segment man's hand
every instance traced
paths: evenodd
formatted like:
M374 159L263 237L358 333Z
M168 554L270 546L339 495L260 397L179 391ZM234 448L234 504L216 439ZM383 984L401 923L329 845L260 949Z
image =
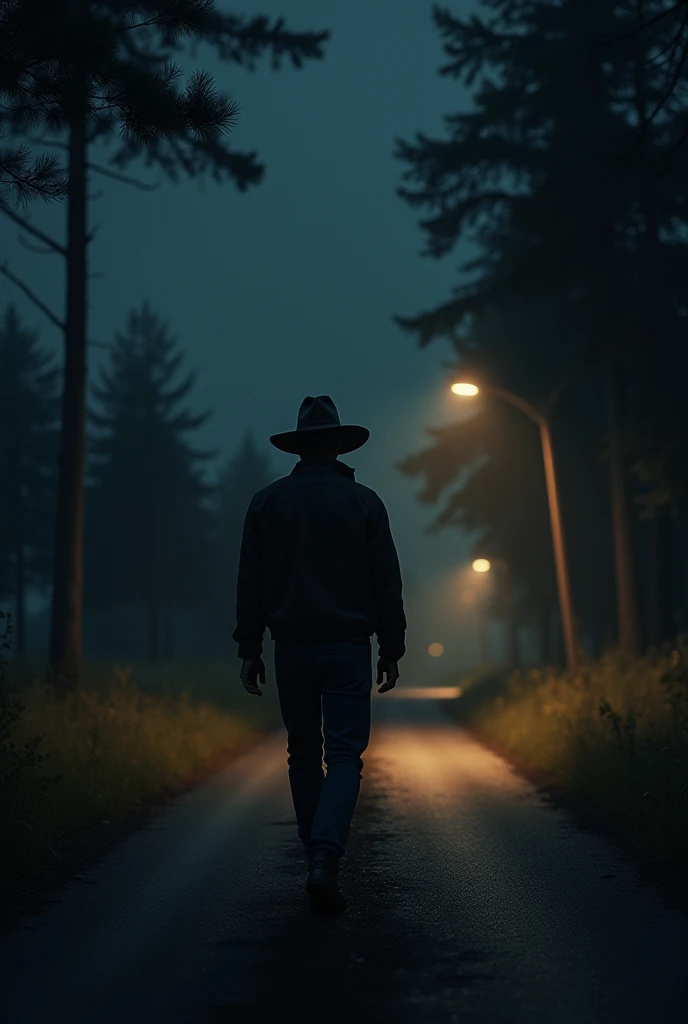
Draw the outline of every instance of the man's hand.
M378 693L383 693L393 689L399 676L398 662L380 658L377 667L377 683L379 687ZM386 673L386 681L383 682L383 677Z
M266 679L265 665L261 657L253 659L244 659L240 675L243 685L247 692L255 695L262 696L262 693L257 684L258 679L264 686Z

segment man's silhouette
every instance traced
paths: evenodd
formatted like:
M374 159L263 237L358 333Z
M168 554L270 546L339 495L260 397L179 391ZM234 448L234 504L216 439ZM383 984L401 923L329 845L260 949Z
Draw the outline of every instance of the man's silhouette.
M265 681L265 667L261 655L264 630L267 625L275 642L275 674L281 710L287 733L289 776L299 835L310 858L307 887L314 909L330 913L347 907L336 881L359 791L364 752L370 739L372 675L370 637L376 632L379 645L377 680L379 694L392 689L399 677L398 662L405 652L405 619L399 563L384 504L374 491L354 481L354 471L336 457L359 448L368 440L369 432L364 426L342 425L331 397L305 398L299 411L297 429L269 438L278 449L301 457L291 473L255 494L247 511L242 542L237 593L237 625L234 635L243 664L240 676L249 694L262 695L257 683ZM323 733L327 775L323 774Z

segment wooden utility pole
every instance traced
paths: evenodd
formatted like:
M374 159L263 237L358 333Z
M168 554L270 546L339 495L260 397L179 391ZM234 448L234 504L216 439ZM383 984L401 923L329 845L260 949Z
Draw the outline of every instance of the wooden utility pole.
M553 455L550 427L547 418L543 415L539 423L548 500L557 585L566 656L567 670L572 673L577 668L578 652L578 640L563 529L559 491Z
M608 382L608 420L610 479L615 573L617 597L618 645L621 650L635 656L640 655L642 644L636 560L633 534L628 474L623 439L626 425L625 406L625 382L622 368L618 364L610 368Z

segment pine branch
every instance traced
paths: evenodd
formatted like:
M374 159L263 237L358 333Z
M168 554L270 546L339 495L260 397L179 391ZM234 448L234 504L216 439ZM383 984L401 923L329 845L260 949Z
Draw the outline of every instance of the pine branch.
M24 203L31 199L41 198L47 201L61 199L67 194L68 184L66 176L59 165L56 158L45 155L32 159L27 147L21 146L10 150L0 151L0 198L6 195L13 195L17 203ZM2 121L0 117L0 135L2 131Z
M0 273L7 278L27 296L30 300L57 328L63 332L66 330L66 324L57 317L53 312L32 290L28 285L10 271L6 264L0 264ZM87 345L107 350L111 348L110 344L100 342L92 339L87 341Z
M0 199L0 211L30 234L42 241L52 250L66 256L67 252L66 248L32 225L24 218L11 209L6 202Z

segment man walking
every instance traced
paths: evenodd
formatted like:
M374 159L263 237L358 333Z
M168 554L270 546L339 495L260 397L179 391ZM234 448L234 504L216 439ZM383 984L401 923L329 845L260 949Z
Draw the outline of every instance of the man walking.
M275 672L281 711L287 733L288 771L299 836L308 854L309 868L306 886L314 910L328 913L347 908L336 879L359 792L364 753L370 738L372 676L370 636L376 632L379 645L377 680L379 694L391 690L399 677L398 662L405 652L405 620L399 563L384 504L375 492L355 481L354 471L336 457L360 448L370 437L366 427L342 424L330 396L308 397L301 403L296 430L271 436L273 446L301 457L291 473L255 494L247 511L242 542L237 593L237 625L233 635L243 662L241 678L248 693L263 696L257 682L266 682L261 643L267 625L275 643ZM323 773L323 734L327 774Z

